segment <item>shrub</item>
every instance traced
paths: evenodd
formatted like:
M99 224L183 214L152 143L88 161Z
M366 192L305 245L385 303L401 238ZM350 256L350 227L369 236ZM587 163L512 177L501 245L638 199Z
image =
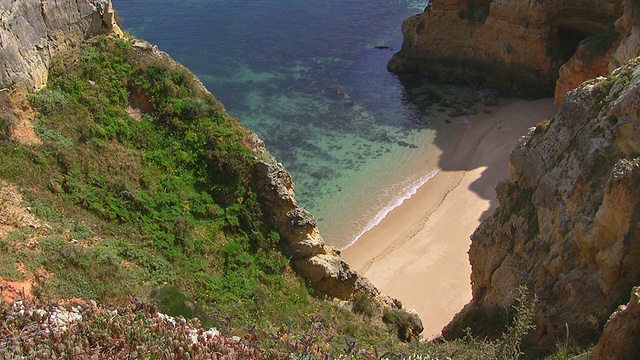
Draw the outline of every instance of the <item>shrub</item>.
M371 294L367 292L363 291L355 295L353 302L352 309L354 313L361 314L366 318L370 319L377 315L380 311L380 307Z
M595 54L602 55L606 54L611 47L612 43L621 35L615 28L614 24L611 24L607 29L588 38L584 40L586 48L590 51L591 55Z
M398 338L403 341L411 340L415 336L419 334L412 334L412 328L413 320L411 315L405 311L396 309L384 309L383 314L383 320L392 331L397 334Z
M497 343L497 359L517 359L522 354L520 347L522 340L531 330L535 329L533 322L537 300L536 298L531 299L527 287L523 286L518 288L518 295L513 306L515 312L513 320Z

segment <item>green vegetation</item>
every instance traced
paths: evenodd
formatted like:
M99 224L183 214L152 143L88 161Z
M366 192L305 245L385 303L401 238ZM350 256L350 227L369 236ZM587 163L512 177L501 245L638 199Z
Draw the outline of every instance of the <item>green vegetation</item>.
M619 38L620 34L615 28L614 24L611 24L607 29L601 32L591 36L584 40L587 48L591 53L595 53L599 55L605 55L610 48L612 44L615 40Z
M31 280L35 285L33 292L42 307L50 300L78 298L118 307L118 315L91 304L82 307L83 324L59 335L37 338L33 325L47 320L30 311L18 316L10 305L0 300L0 317L5 326L0 332L0 348L13 356L62 357L98 355L115 358L125 354L160 358L179 353L199 354L245 349L220 339L199 348L188 342L185 320L174 328L158 321L158 311L177 317L196 318L190 327L215 327L225 336L238 335L249 348L248 358L283 358L290 354L306 359L335 358L338 354L351 358L405 358L408 353L417 358L498 358L498 353L518 357L520 339L531 327L531 302L519 299L515 320L502 338L492 341L469 338L456 341L401 344L394 335L406 328L405 313L386 310L384 324L374 315L383 312L369 295L358 295L351 310L342 304L318 300L294 272L279 249L279 235L263 222L261 208L251 182L255 159L249 148L246 130L209 94L189 71L162 55L120 39L98 37L54 60L46 88L28 99L40 114L34 126L42 145L20 145L7 138L0 139L0 180L18 186L38 224L14 224L14 229L0 239L0 276L8 280ZM0 94L3 114L12 114L5 94Z
M20 227L0 240L2 276L10 280L32 279L37 284L33 292L40 299L82 298L123 306L132 294L158 304L158 309L173 316L197 317L208 326L214 326L225 333L243 335L250 329L259 340L269 345L273 336L289 338L307 333L312 324L326 324L326 328L314 335L312 343L324 352L342 351L347 339L358 338L358 349L369 351L376 346L400 346L381 321L372 323L342 307L318 299L292 271L287 258L279 250L279 235L263 223L261 208L251 184L255 159L249 147L247 131L210 95L187 69L150 49L135 48L128 40L98 37L54 60L46 88L28 99L41 114L33 126L43 145L26 147L9 140L0 141L0 178L23 189L26 206L46 226ZM9 102L3 97L3 113L9 113ZM141 116L131 116L137 110Z

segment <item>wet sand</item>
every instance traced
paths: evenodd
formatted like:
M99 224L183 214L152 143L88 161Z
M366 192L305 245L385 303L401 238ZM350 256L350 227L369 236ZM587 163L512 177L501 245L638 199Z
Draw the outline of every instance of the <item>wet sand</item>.
M361 237L356 243L341 252L353 269L369 278L384 293L402 301L404 306L417 310L425 326L424 337L428 339L438 336L441 330L464 305L471 300L470 267L467 253L470 243L470 236L481 221L498 205L495 192L498 182L507 178L509 154L521 136L543 119L550 119L556 112L552 99L530 101L507 99L491 109L491 113L468 117L472 125L466 132L452 159L448 162L440 165L441 170L412 196L392 211L377 225Z

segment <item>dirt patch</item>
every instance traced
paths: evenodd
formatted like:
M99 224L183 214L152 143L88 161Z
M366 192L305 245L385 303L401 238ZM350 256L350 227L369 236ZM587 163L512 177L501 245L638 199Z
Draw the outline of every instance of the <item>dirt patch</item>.
M29 145L38 145L42 144L42 140L35 133L33 125L38 113L31 105L27 98L27 94L15 93L8 97L14 113L18 120L18 122L13 129L12 136L13 139L22 144Z
M0 238L5 236L10 232L23 227L39 228L41 224L39 220L23 205L23 199L20 190L17 186L8 183L4 181L0 180Z
M8 281L1 277L0 278L0 298L6 302L10 303L18 299L27 299L32 297L33 284L32 280L18 281Z
M128 114L136 120L139 121L141 120L144 114L151 113L156 111L154 104L150 100L150 96L136 87L134 86L129 88L130 93L130 97L129 99L130 105L125 109Z

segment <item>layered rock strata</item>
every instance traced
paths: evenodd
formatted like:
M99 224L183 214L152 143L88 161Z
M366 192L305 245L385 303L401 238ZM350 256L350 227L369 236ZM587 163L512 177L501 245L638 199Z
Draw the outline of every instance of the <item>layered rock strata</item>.
M27 1L0 0L0 87L5 91L31 92L46 85L48 69L51 59L56 53L74 46L93 35L112 33L121 35L122 32L116 23L111 1L104 0L53 1L47 0Z
M432 0L423 13L404 20L402 27L404 41L402 48L389 62L388 69L394 72L417 72L449 82L481 83L502 90L505 94L526 97L550 96L554 89L559 67L570 58L580 41L588 36L606 31L622 14L622 0L583 0L579 1L557 0L546 1L532 0Z
M566 95L555 118L542 122L521 140L510 156L509 179L497 187L500 205L493 215L481 224L473 235L469 256L472 267L472 300L443 331L444 337L451 338L465 335L463 329L469 327L477 333L487 335L500 328L494 325L502 320L520 285L526 285L539 301L535 322L536 328L528 337L528 342L541 347L553 347L558 339L565 337L568 329L571 337L587 341L595 340L609 316L628 296L633 286L640 283L640 202L640 58L636 58L627 65L614 71L610 77L589 81Z

